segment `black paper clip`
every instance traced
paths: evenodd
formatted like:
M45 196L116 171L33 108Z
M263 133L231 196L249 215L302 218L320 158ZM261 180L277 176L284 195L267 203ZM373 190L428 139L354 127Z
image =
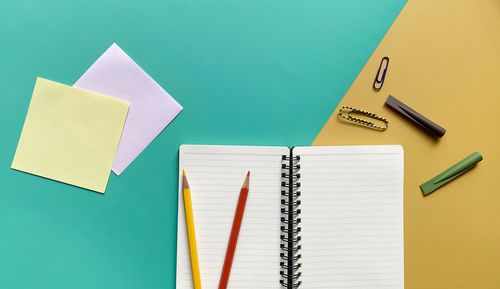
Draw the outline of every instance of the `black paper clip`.
M382 88L385 78L389 63L389 58L386 56L382 58L380 65L378 69L377 74L373 83L373 88L375 91L379 91ZM381 76L380 75L381 69L384 65L384 59L385 61L385 67Z

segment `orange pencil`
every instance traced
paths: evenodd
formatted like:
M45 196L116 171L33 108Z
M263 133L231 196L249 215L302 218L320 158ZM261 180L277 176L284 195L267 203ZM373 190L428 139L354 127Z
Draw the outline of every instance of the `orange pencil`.
M242 220L246 202L249 190L249 184L250 170L248 172L241 189L237 205L234 219L230 236L226 254L219 284L218 289L226 289L229 277L236 246Z

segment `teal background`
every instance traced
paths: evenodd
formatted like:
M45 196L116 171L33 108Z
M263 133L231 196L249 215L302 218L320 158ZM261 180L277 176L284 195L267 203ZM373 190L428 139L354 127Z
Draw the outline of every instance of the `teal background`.
M177 204L177 150L181 144L310 145L404 5L404 0L340 0L286 1L282 0L220 1L173 0L167 1L99 1L95 0L59 1L3 1L0 7L0 74L1 102L0 109L2 140L0 144L0 289L73 288L175 288ZM71 85L114 41L120 46L183 106L184 110L120 177L111 174L107 190L104 195L12 170L10 168L37 76Z

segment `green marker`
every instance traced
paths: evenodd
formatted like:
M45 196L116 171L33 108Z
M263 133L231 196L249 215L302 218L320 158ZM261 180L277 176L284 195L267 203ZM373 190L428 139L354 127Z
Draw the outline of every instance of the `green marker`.
M430 180L420 185L420 187L424 195L427 195L434 191L440 187L458 177L470 169L484 158L478 152L474 152L461 161L449 168Z

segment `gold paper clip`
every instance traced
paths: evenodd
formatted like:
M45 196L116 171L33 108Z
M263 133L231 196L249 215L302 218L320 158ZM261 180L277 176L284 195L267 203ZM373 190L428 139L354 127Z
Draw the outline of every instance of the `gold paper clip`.
M339 111L339 117L348 121L353 122L360 125L374 129L382 131L386 130L389 124L387 119L376 115L376 114L361 110L351 107L347 106L343 106ZM385 126L381 126L377 125L371 121L350 115L355 114L366 116L373 119L378 120L385 123Z

